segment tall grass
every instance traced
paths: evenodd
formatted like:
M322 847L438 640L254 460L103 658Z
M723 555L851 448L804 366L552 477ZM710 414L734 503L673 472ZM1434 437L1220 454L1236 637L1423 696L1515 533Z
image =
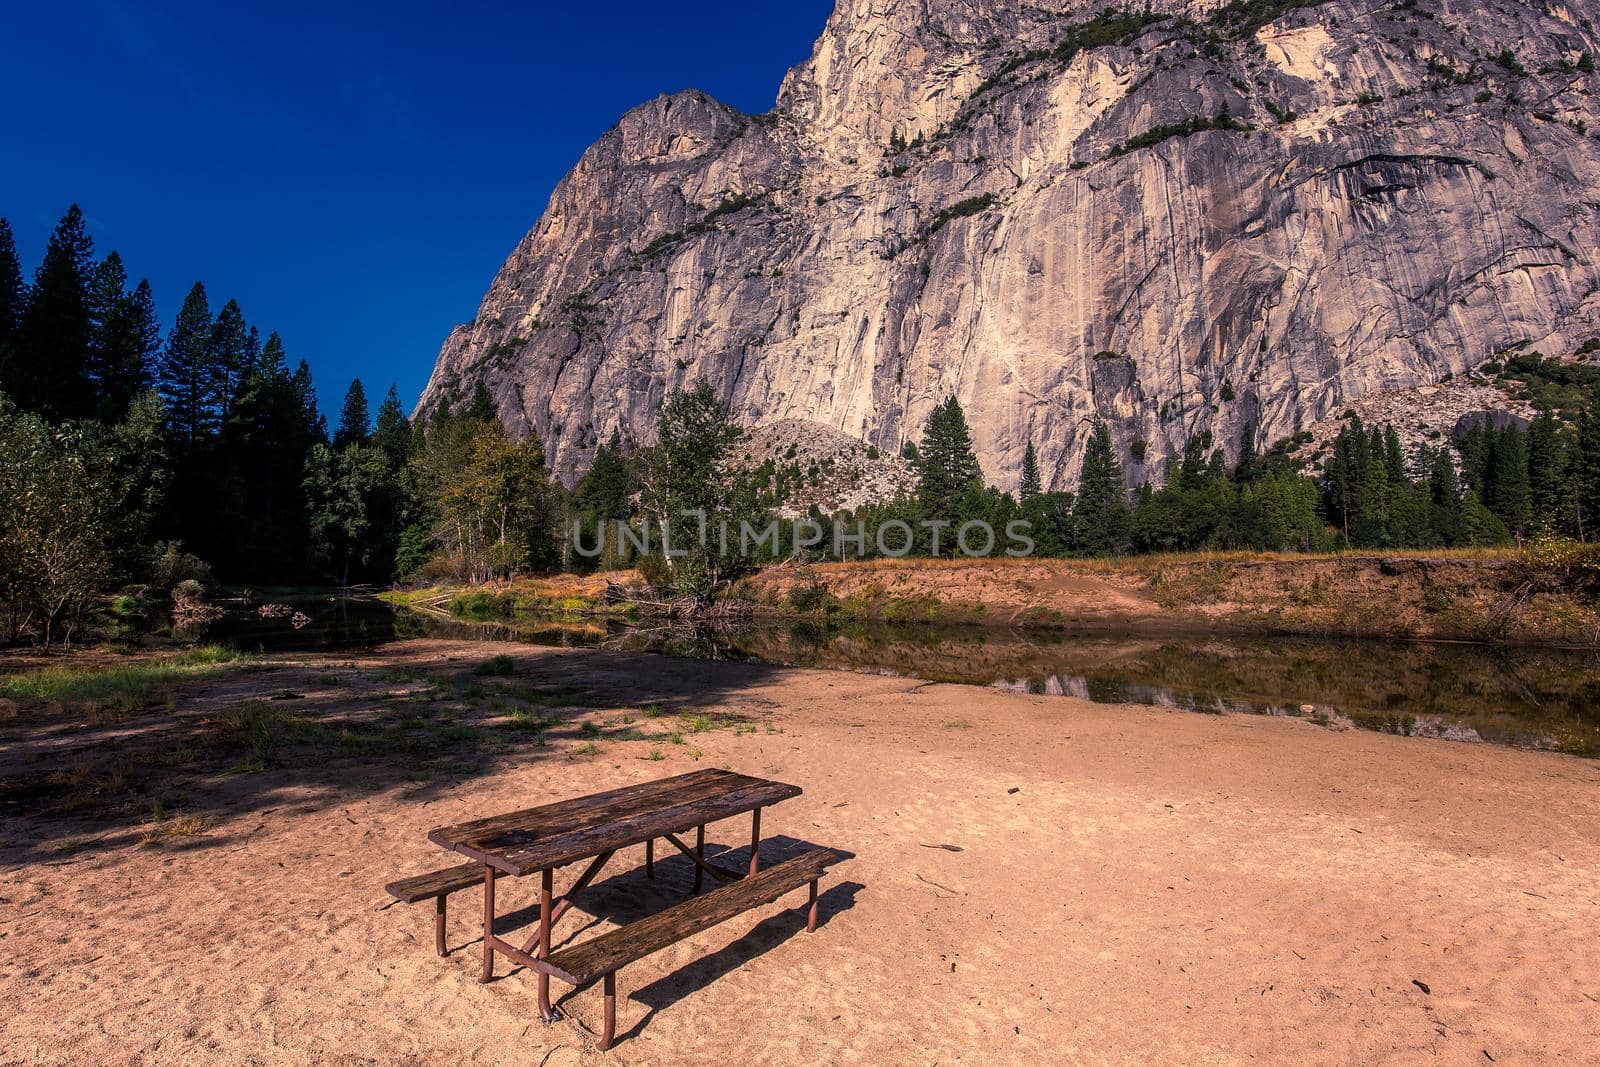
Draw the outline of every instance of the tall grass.
M92 711L100 713L130 713L148 705L160 690L175 683L220 675L225 667L244 658L240 652L221 646L202 646L168 656L123 664L82 667L52 666L0 678L0 699L26 704L56 702L86 706Z

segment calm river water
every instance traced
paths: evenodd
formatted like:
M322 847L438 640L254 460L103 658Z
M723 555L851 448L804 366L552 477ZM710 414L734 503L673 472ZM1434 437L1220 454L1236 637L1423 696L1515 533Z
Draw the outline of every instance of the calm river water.
M974 627L768 622L740 629L653 628L586 622L524 621L513 624L475 624L436 619L372 599L323 596L280 601L292 610L262 616L259 602L235 603L201 635L253 652L371 648L391 640L422 636L510 640L567 647L598 646L643 652L857 670L1115 703L1138 703L1212 713L1231 712L1307 716L1385 731L1551 748L1600 756L1600 655L1577 651L1294 637L1248 638L1127 633L1022 631Z

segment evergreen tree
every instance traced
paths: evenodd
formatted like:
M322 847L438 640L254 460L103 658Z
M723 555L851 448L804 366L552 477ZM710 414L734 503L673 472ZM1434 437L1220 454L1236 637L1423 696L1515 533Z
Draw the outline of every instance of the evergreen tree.
M411 427L401 406L395 385L392 385L379 407L371 442L376 447L383 451L388 458L392 469L399 470L404 467L411 445L412 436Z
M1600 538L1600 384L1591 393L1587 404L1580 414L1572 464L1572 473L1575 486L1574 493L1575 527L1580 540L1587 542Z
M351 382L343 402L339 425L333 439L333 446L337 451L356 444L365 445L372 434L367 400L362 382L357 378Z
M686 555L667 561L654 554L648 561L652 584L669 586L680 594L703 599L749 564L738 552L739 522L759 520L760 509L752 478L742 477L730 467L729 458L744 433L707 381L699 380L692 389L675 389L661 405L655 446L642 451L638 459L641 507L655 529L671 522L675 538L690 543L672 546ZM730 541L724 545L717 531L726 523L731 529ZM704 527L683 512L697 512L704 516ZM703 541L698 535L701 529L708 531Z
M233 406L232 416L224 430L222 456L228 468L227 482L237 487L240 525L212 552L220 569L236 578L253 581L298 580L308 576L308 522L302 485L309 451L324 438L314 395L308 396L309 372L302 363L299 371L291 375L280 337L273 332L259 352Z
M215 384L209 361L209 345L212 322L204 284L196 282L186 297L167 339L162 355L158 375L160 391L167 403L172 427L180 442L190 447L217 429L217 423L211 402Z
M973 452L970 435L962 409L953 395L932 411L926 423L917 465L920 476L918 497L929 518L954 519L959 499L975 484L982 486L982 471Z
M1023 460L1019 488L1019 498L1024 501L1028 500L1042 492L1041 476L1039 471L1036 452L1031 440L1026 449Z
M1447 445L1435 451L1424 450L1424 466L1429 472L1428 492L1430 540L1434 545L1451 546L1462 544L1464 538L1462 519L1462 496L1459 479L1451 448Z
M11 379L15 344L26 297L25 286L12 232L6 218L0 218L0 392L15 392Z
M233 406L249 372L258 355L252 348L252 334L236 301L229 299L211 325L205 348L205 356L210 378L210 404L220 424L229 420Z
M1085 452L1073 514L1076 548L1094 554L1106 554L1123 551L1126 542L1129 518L1122 468L1114 450L1108 428L1103 421L1096 420Z
M574 489L574 503L580 513L597 521L626 520L631 514L631 478L623 451L619 432L614 430L609 440L598 447L591 465Z
M1384 426L1383 438L1386 475L1390 486L1409 488L1401 444L1398 434L1391 423Z
M114 251L96 268L91 288L94 328L90 353L90 374L98 395L97 417L109 422L120 421L128 412L135 399L151 388L153 361L160 346L160 329L149 282L143 279L131 293L126 291L126 275L119 256Z
M1527 435L1514 424L1490 436L1488 467L1482 501L1505 525L1520 546L1523 540L1530 516L1531 498L1528 466Z
M87 375L92 332L89 285L93 247L80 210L74 204L56 226L37 272L22 315L9 383L21 408L40 412L53 419L76 418L91 415L95 406L93 389Z
M475 386L472 397L461 413L465 418L480 422L499 421L498 409L493 397L484 382L478 381Z
M1529 528L1538 535L1553 536L1564 532L1571 512L1572 481L1570 477L1568 453L1560 425L1552 414L1547 411L1538 415L1531 424L1527 438L1530 511Z
M1239 457L1234 470L1233 478L1236 483L1244 485L1254 481L1261 471L1261 459L1256 444L1257 426L1253 421L1245 425L1241 435Z
M373 563L377 540L373 535L383 508L383 498L391 483L387 458L380 450L356 443L339 450L317 443L307 456L304 483L313 549L328 574L336 578L340 585L349 585L353 572Z

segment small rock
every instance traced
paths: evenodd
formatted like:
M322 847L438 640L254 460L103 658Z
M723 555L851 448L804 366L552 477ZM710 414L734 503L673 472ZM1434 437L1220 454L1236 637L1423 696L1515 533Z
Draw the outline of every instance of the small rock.
M1420 980L1413 979L1411 983L1421 990L1425 994L1431 995L1431 990L1429 986Z
M1015 794L1020 792L1020 787L1012 787L1007 790L1008 795Z

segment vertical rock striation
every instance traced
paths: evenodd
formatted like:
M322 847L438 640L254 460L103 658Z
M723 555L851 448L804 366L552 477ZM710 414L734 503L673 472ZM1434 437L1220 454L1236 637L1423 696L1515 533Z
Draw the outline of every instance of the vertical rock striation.
M1431 383L1465 371L1515 342L1560 355L1600 331L1600 271L1594 258L1600 190L1594 3L1332 2L1168 2L1135 11L1019 0L840 0L809 60L787 75L772 113L747 116L693 91L638 106L587 151L498 273L475 318L448 338L420 406L426 412L487 384L512 430L541 434L560 476L570 479L614 428L647 440L667 389L706 377L747 421L814 420L894 453L947 394L962 401L988 479L1012 488L1031 439L1048 488L1072 486L1093 418L1107 420L1133 480L1151 477L1200 430L1233 447L1247 425L1271 442L1374 392Z

